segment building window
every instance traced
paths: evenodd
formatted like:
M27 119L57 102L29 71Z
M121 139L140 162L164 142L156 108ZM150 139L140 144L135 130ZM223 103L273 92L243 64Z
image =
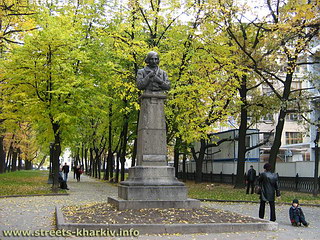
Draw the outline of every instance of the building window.
M289 144L293 144L302 143L303 141L303 136L301 132L286 132L286 142L287 146Z
M300 114L290 113L286 115L286 120L291 121L297 121L301 120L301 115Z

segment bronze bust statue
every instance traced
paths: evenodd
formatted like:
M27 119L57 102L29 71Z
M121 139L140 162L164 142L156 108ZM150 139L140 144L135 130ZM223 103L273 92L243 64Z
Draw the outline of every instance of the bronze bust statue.
M170 88L170 82L169 82L167 73L163 70L158 67L159 61L159 56L157 52L152 51L147 54L145 61L147 65L145 68L141 69L138 70L137 75L137 85L138 89L143 90L145 90L155 92L169 90Z

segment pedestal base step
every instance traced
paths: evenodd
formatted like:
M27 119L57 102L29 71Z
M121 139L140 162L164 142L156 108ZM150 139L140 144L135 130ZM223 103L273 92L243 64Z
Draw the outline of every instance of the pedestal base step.
M118 188L118 196L120 199L129 200L143 200L147 201L154 200L163 200L167 201L174 200L180 201L188 199L187 198L187 188L184 186L126 186L120 185Z
M109 203L115 206L119 210L132 209L136 209L157 208L165 209L170 208L178 208L187 209L200 208L200 201L198 200L193 199L179 200L178 201L172 200L124 200L119 198L113 197L108 197L108 203Z

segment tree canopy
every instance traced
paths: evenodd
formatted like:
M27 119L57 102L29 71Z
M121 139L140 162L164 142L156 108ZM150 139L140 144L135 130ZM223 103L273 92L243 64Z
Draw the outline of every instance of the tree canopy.
M92 174L100 174L101 161L106 161L105 177L112 178L115 158L123 167L127 156L135 157L135 145L140 93L136 86L136 71L144 66L144 56L151 50L160 52L160 66L168 72L172 88L168 93L166 108L168 142L177 146L182 142L186 145L207 140L211 134L231 116L240 120L241 107L258 120L262 116L274 111L279 111L290 98L290 86L278 74L285 61L287 66L287 77L292 75L299 62L297 57L308 50L310 41L319 34L319 18L316 14L316 7L312 4L289 1L278 8L269 1L266 6L270 13L264 18L250 20L246 17L247 11L230 1L172 1L130 0L126 3L114 3L103 1L80 1L76 3L47 3L23 6L16 1L5 0L0 7L1 25L0 32L0 91L3 102L1 109L1 141L7 146L3 149L9 150L12 138L24 159L29 154L23 145L27 140L34 152L30 159L48 155L50 143L54 145L54 159L58 164L61 151L69 147L78 161L90 158L87 169ZM264 83L274 91L268 98L260 95L259 88ZM203 156L194 155L201 172ZM284 85L284 90L276 89L275 81Z

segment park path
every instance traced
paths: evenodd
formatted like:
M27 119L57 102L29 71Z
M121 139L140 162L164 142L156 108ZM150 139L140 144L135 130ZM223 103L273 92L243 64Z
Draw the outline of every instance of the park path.
M69 196L46 196L28 197L6 198L0 199L0 240L31 239L51 239L79 239L83 240L90 239L121 239L119 238L70 237L66 238L38 237L3 237L3 230L29 230L34 231L41 230L51 230L55 228L55 219L54 214L56 205L79 205L98 202L106 202L109 196L117 196L117 188L102 181L83 176L80 182L76 182L70 174L68 182ZM234 233L206 234L178 235L157 235L141 236L132 239L151 240L163 239L182 240L188 240L193 239L206 240L235 239L239 240L262 239L298 240L307 240L320 239L320 208L316 207L303 207L307 219L310 223L310 227L306 228L302 227L298 228L290 226L288 218L288 205L276 205L277 221L279 224L279 230L272 232L256 232ZM257 217L258 211L258 204L241 204L219 203L202 203L203 206L232 211L242 214ZM266 217L269 213L267 208ZM129 238L120 238L123 239L131 239Z
M58 205L64 206L69 205L79 205L97 202L106 202L108 196L117 196L117 188L107 183L90 178L84 175L82 175L80 183L73 179L73 174L69 174L68 185L69 189L68 191L69 195L55 196L18 197L6 198L1 198L0 201L0 240L3 240L2 237L3 230L29 230L33 231L42 229L45 230L51 230L55 228L55 206ZM3 238L6 239L12 239L8 238Z

